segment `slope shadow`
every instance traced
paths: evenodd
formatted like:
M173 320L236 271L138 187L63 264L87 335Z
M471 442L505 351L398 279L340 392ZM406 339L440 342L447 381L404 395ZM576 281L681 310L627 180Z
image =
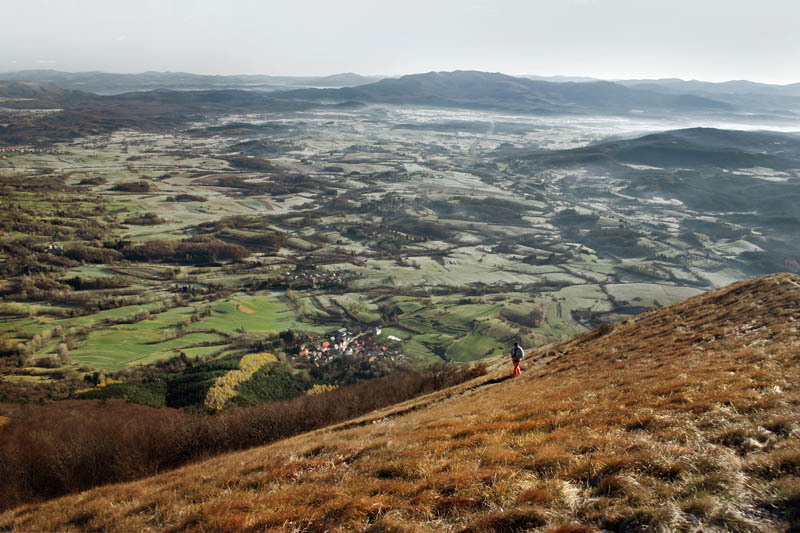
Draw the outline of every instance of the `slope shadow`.
M502 377L492 379L487 381L483 383L478 386L479 387L501 383L511 379L511 375L507 375Z

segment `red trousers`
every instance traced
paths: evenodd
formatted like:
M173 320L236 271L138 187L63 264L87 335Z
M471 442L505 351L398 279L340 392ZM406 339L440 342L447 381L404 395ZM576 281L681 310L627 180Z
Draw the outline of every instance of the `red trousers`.
M521 374L521 370L519 367L520 361L513 361L514 368L511 377L516 377Z

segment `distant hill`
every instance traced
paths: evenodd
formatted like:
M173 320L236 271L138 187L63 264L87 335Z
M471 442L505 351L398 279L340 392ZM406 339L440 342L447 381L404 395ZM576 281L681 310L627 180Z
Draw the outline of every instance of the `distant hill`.
M764 167L780 170L800 168L800 136L767 132L757 132L726 130L710 128L692 128L647 135L632 139L614 140L566 150L532 152L519 158L547 165L606 164L623 163L670 168L714 167L728 169Z
M549 169L583 168L613 176L628 185L619 191L625 195L646 199L657 197L677 200L689 208L706 214L731 212L752 213L761 216L760 223L770 227L777 222L769 217L789 217L794 228L800 215L800 189L797 178L800 174L800 135L696 128L647 135L632 139L611 140L573 149L548 151L542 150L499 156L518 172L534 175ZM748 169L756 167L784 173L764 180L751 176ZM794 244L788 243L785 247L794 249Z
M578 113L629 113L635 111L666 112L671 111L714 112L732 109L730 105L713 99L689 94L674 95L630 88L614 83L601 81L581 83L568 82L560 83L514 77L502 74L473 71L455 71L451 72L432 72L385 79L375 83L342 89L307 89L276 93L276 97L315 101L352 101L406 105L453 107L473 109L490 109L533 114Z
M736 108L742 109L752 113L775 115L771 118L784 118L788 117L796 120L800 112L800 83L784 85L774 85L757 83L744 80L731 81L719 83L704 82L695 80L687 81L676 79L661 79L657 80L623 80L616 82L627 87L674 95L683 94L689 94L724 102Z
M734 80L723 82L711 82L695 80L685 80L678 78L661 78L659 79L617 79L607 80L624 86L678 94L735 95L767 95L800 96L800 83L786 84L782 85L761 83L744 80ZM552 82L591 82L602 81L597 78L577 76L559 76L524 75L519 77Z
M796 531L800 526L800 454L798 450L800 379L798 323L800 319L800 276L781 274L746 281L614 324L607 325L569 340L528 351L520 378L505 379L511 368L506 356L496 358L483 378L344 423L260 448L223 456L140 481L104 487L0 514L0 528L12 530L114 530L431 531L551 531L581 533L601 531Z
M322 77L296 78L298 80L302 80L307 85L319 87L353 87L373 83L382 79L374 76L364 76L353 73L343 73ZM287 78L291 83L295 78Z
M800 97L800 83L781 85L759 83L746 80L736 80L718 83L693 80L671 79L642 79L620 80L616 83L630 87L648 88L676 93L680 93L733 94L743 95L750 94L767 94Z
M105 133L126 128L133 128L145 131L161 131L178 127L205 114L222 113L280 111L296 111L320 106L314 103L275 99L267 92L232 89L180 91L162 89L103 96L87 92L65 89L47 82L15 82L0 82L0 97L6 98L0 111L0 144L32 144L63 141L86 135ZM60 112L41 114L25 114L25 109L55 109Z
M522 75L518 77L520 77L535 80L547 81L552 82L591 82L604 81L598 78L578 76L569 76L557 75L551 76L529 75Z
M346 73L320 77L309 76L301 77L253 75L202 75L179 72L148 72L132 74L124 74L101 72L81 72L75 73L50 70L24 70L15 72L0 73L0 80L45 82L56 84L63 88L105 95L159 89L186 90L233 89L244 89L270 91L304 87L341 87L361 85L378 81L380 77L367 77L352 73Z
M66 92L63 88L51 83L31 81L0 81L0 96L10 98L50 100L64 97Z

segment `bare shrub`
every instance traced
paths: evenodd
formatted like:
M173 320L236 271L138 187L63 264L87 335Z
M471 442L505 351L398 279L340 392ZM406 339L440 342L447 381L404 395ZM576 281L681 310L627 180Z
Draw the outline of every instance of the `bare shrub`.
M154 185L144 180L140 180L133 182L123 182L118 184L113 187L113 190L122 192L139 193L146 193L155 190Z
M61 364L69 364L70 360L69 355L69 351L68 347L66 343L59 343L57 347L58 355L59 360Z

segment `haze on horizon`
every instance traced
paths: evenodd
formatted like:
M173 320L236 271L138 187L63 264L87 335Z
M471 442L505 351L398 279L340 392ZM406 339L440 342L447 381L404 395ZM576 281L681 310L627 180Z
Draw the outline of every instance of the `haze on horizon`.
M676 77L709 81L740 79L781 84L800 82L800 32L795 28L800 17L800 4L795 0L763 0L759 2L732 0L455 0L387 2L360 0L272 0L265 2L254 0L188 0L123 2L119 0L28 1L24 3L0 0L0 8L9 16L0 37L0 72L34 69L119 72L178 71L208 74L326 75L343 72L379 75L396 75L437 70L478 70L516 74L586 76L607 79Z

